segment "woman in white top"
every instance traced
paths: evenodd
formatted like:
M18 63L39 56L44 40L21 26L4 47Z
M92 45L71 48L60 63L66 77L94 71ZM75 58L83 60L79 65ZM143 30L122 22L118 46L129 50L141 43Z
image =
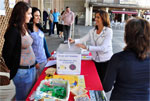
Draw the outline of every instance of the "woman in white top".
M113 33L111 28L110 27L110 23L109 16L107 12L103 10L99 10L101 11L96 12L95 19L96 24L95 28L91 29L88 34L83 37L84 38L73 40L74 39L69 39L70 43L74 43L77 44L75 45L84 49L86 49L92 53L92 56L96 66L98 73L100 77L101 81L103 81L107 68L108 63L110 59L113 54L112 49L112 39ZM88 46L83 44L84 43L89 40L90 40L91 45Z

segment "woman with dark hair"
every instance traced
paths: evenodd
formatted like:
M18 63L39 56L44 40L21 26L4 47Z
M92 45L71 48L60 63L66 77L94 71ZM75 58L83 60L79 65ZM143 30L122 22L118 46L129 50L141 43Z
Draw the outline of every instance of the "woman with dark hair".
M127 23L125 27L125 35L124 39L126 44L126 46L124 49L124 51L114 54L111 59L109 63L106 75L103 83L103 87L106 92L110 91L111 90L113 85L114 85L110 100L121 101L119 100L130 101L150 101L150 54L150 25L145 19L139 18L131 18Z
M113 54L112 49L112 37L113 33L111 28L110 27L110 23L109 16L107 12L103 10L99 10L101 11L96 12L95 20L96 24L95 28L91 29L88 34L83 37L84 38L74 40L70 39L68 40L72 43L76 42L74 43L79 47L84 48L82 49L86 49L91 52L92 52L92 56L96 66L98 73L100 77L100 78L102 82L105 75L105 73L107 69L107 65L110 59ZM90 40L91 45L87 46L84 44L82 43L84 43L89 40Z
M45 66L47 62L47 59L50 59L49 56L50 58L50 55L47 48L46 48L47 46L43 31L43 28L41 27L40 20L41 13L39 9L35 7L33 7L32 10L32 17L29 24L28 23L28 27L31 32L30 34L33 40L33 42L32 47L36 57L37 64L36 68L37 66L37 78L38 78ZM46 46L45 48L43 47Z
M28 32L27 23L29 23L30 20L32 16L31 14L32 10L28 3L22 2L18 2L13 9L12 12L11 16L9 20L8 27L5 34L4 38L5 38L4 46L3 48L2 55L8 68L10 69L10 79L13 79L14 83L16 87L16 100L25 100L33 85L35 81L35 76L36 72L35 65L35 56L31 46L33 41Z
M60 34L59 32L59 36L61 39L64 35L63 34L63 29L64 21L62 19L62 15L63 15L65 11L63 10L61 13L60 17L59 15L59 30Z

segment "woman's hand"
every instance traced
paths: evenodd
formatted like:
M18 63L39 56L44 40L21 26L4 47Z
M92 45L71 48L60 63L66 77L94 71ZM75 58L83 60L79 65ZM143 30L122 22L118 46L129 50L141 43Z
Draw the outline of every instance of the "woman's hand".
M68 39L71 44L76 42L74 41L76 40L74 40L70 38Z
M76 44L76 46L84 49L88 49L87 48L84 44Z
M55 57L52 56L48 58L47 61L51 60L55 60Z
M35 65L36 69L39 69L40 67L39 63L38 63Z

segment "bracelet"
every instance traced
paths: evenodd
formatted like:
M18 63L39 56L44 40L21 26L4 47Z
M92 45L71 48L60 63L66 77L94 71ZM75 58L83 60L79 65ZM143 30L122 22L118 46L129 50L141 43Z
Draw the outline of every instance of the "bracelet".
M86 47L89 52L89 46L86 46Z

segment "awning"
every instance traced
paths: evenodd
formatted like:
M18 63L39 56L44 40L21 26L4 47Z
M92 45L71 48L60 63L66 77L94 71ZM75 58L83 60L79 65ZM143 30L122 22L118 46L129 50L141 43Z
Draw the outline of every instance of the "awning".
M135 11L112 11L112 13L119 14L139 14Z
M150 15L150 12L144 12L144 15Z

